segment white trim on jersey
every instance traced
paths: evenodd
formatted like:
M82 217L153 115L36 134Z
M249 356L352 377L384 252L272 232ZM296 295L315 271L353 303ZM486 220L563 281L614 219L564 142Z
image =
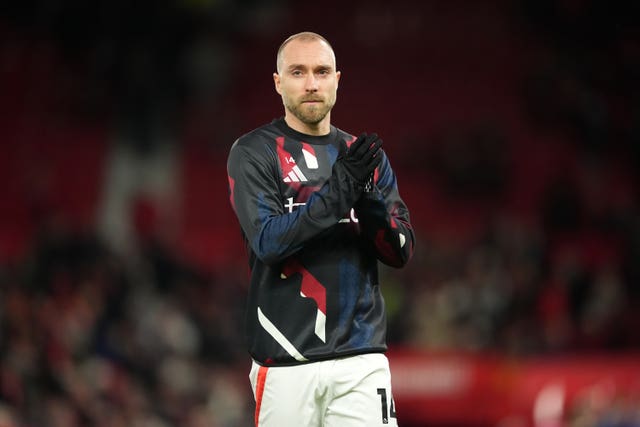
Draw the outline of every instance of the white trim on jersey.
M285 182L304 182L308 181L308 180L297 165L294 165L291 170L288 174L283 180Z
M315 327L315 332L318 337L324 342L326 342L326 331L325 333L326 327L325 328L326 322L326 316L322 311L318 310L317 309L317 313Z
M305 161L307 168L312 169L318 169L318 161L316 156L311 152L303 148L302 151Z
M319 309L317 309L315 324L315 333L322 341L326 343L326 315ZM300 294L304 299L308 297L302 292Z
M308 361L282 333L277 328L264 314L258 306L257 310L258 318L259 322L264 329L293 357L300 362L304 362Z

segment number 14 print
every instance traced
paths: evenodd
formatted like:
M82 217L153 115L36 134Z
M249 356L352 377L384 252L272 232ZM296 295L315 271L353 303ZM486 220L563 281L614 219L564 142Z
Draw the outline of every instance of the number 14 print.
M382 414L382 420L383 424L388 424L389 420L389 417L396 418L396 416L393 399L391 399L390 406L390 412L388 408L387 392L385 388L378 388L376 393L380 395Z

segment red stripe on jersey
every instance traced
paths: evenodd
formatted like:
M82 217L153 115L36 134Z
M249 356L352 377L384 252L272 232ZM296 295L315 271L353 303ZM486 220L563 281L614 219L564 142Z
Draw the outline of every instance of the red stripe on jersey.
M396 229L398 226L396 222L395 217L397 217L398 210L398 206L394 206L394 207L390 213L391 215L390 220L390 224L393 229Z
M300 273L302 276L301 291L305 296L305 297L313 299L316 303L319 310L326 315L326 288L307 270L296 260L292 259L283 267L283 273L288 277L295 273Z
M357 139L356 136L352 136L350 140L346 141L347 148L350 147L353 142Z
M396 260L397 256L395 251L390 243L386 241L385 236L385 230L379 230L376 234L375 240L375 244L379 251L388 259Z
M301 288L301 292L306 296L316 301L319 310L326 315L326 288L309 273L305 269L305 273L303 273L303 278Z
M255 421L255 426L258 427L259 425L259 418L262 400L266 381L267 373L269 368L262 365L259 369L257 378L256 387L256 398Z
M232 206L232 207L235 211L234 189L235 187L235 180L230 176L228 176L229 186L229 192L230 202Z
M278 155L280 166L282 170L282 177L284 181L293 188L297 190L301 187L300 178L294 170L294 166L296 166L296 162L293 156L290 152L286 151L284 147L285 138L282 136L276 138L277 153ZM291 176L295 177L292 180Z

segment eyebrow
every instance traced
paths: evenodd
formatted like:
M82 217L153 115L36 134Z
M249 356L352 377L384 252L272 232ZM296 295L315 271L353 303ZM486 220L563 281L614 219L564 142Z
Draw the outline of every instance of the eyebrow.
M307 66L303 64L292 64L287 67L287 71L292 71L297 69L306 68L307 68ZM311 67L315 70L322 69L329 70L333 70L333 66L325 64L324 65L320 65L313 67Z

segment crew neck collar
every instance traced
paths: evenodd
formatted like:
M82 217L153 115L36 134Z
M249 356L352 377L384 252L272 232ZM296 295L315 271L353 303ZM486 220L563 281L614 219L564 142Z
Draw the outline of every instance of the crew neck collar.
M335 139L337 133L337 129L332 125L330 127L330 132L325 135L310 135L299 132L289 126L285 120L283 116L279 118L274 120L273 124L286 135L296 139L301 140L307 142L324 144L329 143Z

